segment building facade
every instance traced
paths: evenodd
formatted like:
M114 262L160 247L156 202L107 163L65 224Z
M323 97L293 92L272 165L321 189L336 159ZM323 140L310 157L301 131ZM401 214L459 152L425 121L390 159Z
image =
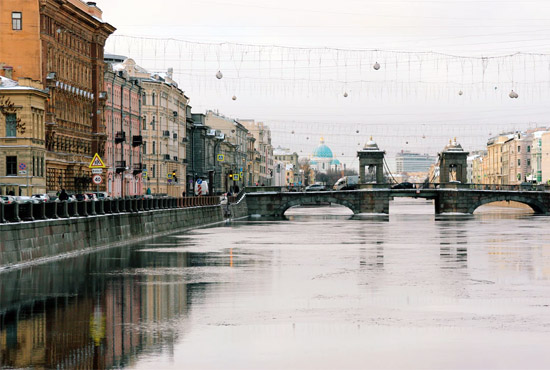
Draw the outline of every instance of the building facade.
M0 159L0 194L29 195L40 193L46 193L46 173L45 160L46 156L45 139L45 108L48 95L39 82L22 78L17 82L4 77L0 77Z
M271 141L271 130L266 124L249 119L247 120L240 120L240 121L252 135L255 139L255 153L254 158L255 166L258 166L257 172L254 170L254 178L252 179L254 184L263 185L267 186L272 185L273 175L273 166L274 162L273 153L273 147Z
M103 91L103 53L106 38L115 31L114 27L102 21L102 11L92 2L85 3L79 0L45 0L37 1L3 0L0 4L1 24L10 25L0 35L0 63L4 74L16 79L24 77L39 81L48 89L49 95L46 105L45 128L46 164L46 185L48 192L64 188L70 191L80 192L91 188L91 172L88 166L95 152L103 156L106 137L102 108L106 97Z
M105 90L107 94L107 99L104 111L107 137L105 149L104 161L107 169L105 176L107 183L107 192L113 196L118 197L140 195L144 193L142 174L143 167L141 147L143 143L141 128L142 120L141 116L142 88L139 80L128 76L125 70L115 71L112 64L108 64L105 74Z
M431 165L437 162L437 157L426 154L413 153L408 151L402 151L395 156L396 167L396 173L400 174L407 173L425 172L426 174L429 170Z

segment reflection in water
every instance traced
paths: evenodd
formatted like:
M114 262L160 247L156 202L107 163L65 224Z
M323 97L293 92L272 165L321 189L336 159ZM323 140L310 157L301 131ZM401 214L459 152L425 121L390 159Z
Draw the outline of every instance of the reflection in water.
M289 209L286 220L253 219L161 238L131 247L116 248L53 263L0 274L0 366L22 368L133 368L137 369L222 368L491 368L503 363L510 368L547 367L546 347L550 325L550 236L545 232L549 218L503 211L483 210L474 215L434 215L431 201L397 200L390 205L390 215L353 216L343 207L312 208L304 207Z

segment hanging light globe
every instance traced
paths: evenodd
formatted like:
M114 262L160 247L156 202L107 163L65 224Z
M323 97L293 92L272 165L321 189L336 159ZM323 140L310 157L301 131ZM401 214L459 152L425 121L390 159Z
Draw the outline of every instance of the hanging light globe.
M458 93L459 96L462 96L463 95L463 91L461 89Z
M515 90L511 90L510 94L509 92L509 97L512 98L517 98L520 96L515 92L513 91Z
M344 97L348 97L348 93L346 91L343 95Z
M216 74L216 78L218 79L222 79L223 77L223 75L221 71L218 71Z
M290 132L293 134L295 134L295 131L293 130Z
M379 70L380 68L380 64L378 62L375 62L374 66L373 64L373 68L376 70Z
M356 130L356 133L359 133L359 130Z
M237 100L237 98L234 94L234 96L232 96L232 100L235 100L233 101Z

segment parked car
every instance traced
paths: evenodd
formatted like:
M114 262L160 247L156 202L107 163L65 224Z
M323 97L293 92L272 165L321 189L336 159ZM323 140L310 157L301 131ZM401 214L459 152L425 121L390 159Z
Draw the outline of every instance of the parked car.
M42 202L46 202L50 201L50 196L47 194L33 194L32 197L36 199L37 199Z
M89 200L93 201L97 201L99 200L96 194L92 193L86 193L88 194L84 194L89 198Z
M77 201L90 201L90 198L85 194L76 194L75 197Z
M106 192L95 192L92 194L96 195L97 199L100 200L112 200L113 198Z
M307 186L305 189L306 193L308 191L325 191L327 190L325 186L326 185L318 184L314 184Z
M39 204L43 202L43 201L36 198L34 198L30 196L16 196L15 199L16 202L20 204L32 203L33 204Z
M392 189L414 189L414 184L413 184L409 182L402 182L398 184L392 186Z
M16 200L14 196L8 195L3 195L1 196L0 197L0 202L4 204L11 204L16 202Z

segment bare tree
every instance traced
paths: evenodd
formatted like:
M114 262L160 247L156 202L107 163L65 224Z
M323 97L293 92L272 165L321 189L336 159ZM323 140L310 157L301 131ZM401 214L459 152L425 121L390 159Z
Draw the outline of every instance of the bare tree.
M18 109L10 99L11 98L1 95L0 96L0 112L4 117L10 114L17 114ZM16 116L15 124L16 126L16 131L22 135L26 132L26 127L25 123L21 122L21 118Z

